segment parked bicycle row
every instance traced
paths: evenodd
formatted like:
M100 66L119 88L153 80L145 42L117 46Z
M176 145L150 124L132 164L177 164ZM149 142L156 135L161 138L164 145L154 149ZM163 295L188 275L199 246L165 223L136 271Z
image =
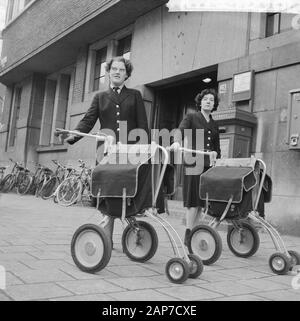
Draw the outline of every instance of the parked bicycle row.
M46 200L52 198L54 202L64 206L69 206L84 199L91 201L92 199L90 191L91 173L92 169L87 166L84 161L78 160L80 170L76 170L74 167L61 165L57 160L52 160L56 167L54 170L40 164L36 164L36 170L34 173L20 163L19 163L11 159L9 160L14 164L10 174L4 175L5 172L8 166L0 167L0 192L6 193L15 189L19 195L33 194Z

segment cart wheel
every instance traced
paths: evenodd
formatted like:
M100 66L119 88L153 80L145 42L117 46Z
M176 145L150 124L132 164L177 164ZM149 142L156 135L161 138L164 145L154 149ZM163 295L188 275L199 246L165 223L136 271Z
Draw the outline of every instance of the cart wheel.
M279 252L272 254L271 257L269 259L269 265L271 269L275 274L282 275L286 274L290 269L291 265L291 261L287 255L283 253Z
M203 270L203 263L199 256L198 256L194 254L188 254L189 260L190 258L189 271L189 278L196 278L202 274Z
M188 249L191 254L195 254L200 257L204 265L209 265L215 263L219 258L222 252L222 241L220 236L216 230L211 227L207 225L197 225L191 232L188 244Z
M165 270L168 278L171 282L180 284L187 280L189 276L190 270L190 268L188 264L184 259L180 258L172 258L167 262Z
M291 270L294 266L299 265L300 265L300 254L298 252L291 250L288 251L288 252L291 257L291 268L290 268Z
M260 241L259 236L255 228L250 224L246 222L240 223L240 229L233 226L229 227L227 237L227 242L228 246L232 253L239 257L247 258L255 254L259 247Z
M85 224L78 228L74 234L72 239L71 246L71 251L72 257L75 263L79 268L81 270L85 272L94 273L99 271L103 269L108 263L111 257L112 247L111 241L108 238L103 228L93 224Z
M144 221L136 221L136 226L131 225L127 225L122 235L122 245L124 253L128 256L131 260L139 262L144 262L152 258L156 252L158 247L158 239L157 234L153 226L148 223Z

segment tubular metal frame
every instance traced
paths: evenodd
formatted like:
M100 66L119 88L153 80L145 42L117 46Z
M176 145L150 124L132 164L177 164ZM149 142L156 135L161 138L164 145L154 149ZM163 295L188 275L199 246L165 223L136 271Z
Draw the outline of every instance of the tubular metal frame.
M165 172L169 159L169 155L166 149L152 141L149 146L151 153L151 159L155 158L156 152L158 150L160 150L164 156L163 159L162 167L159 168L160 170L159 176L157 184L153 183L155 181L154 172L154 164L152 164L152 199L152 208L144 210L143 216L146 216L159 223L165 231L168 237L172 247L174 254L179 257L183 257L188 264L192 263L191 262L182 240L177 232L169 222L158 215L157 210L155 207L159 192L163 179ZM106 142L110 137L106 135L101 133L93 134L88 134L75 131L71 131L62 129L57 129L57 133L66 133L81 136L92 138L96 139L96 141L102 141ZM124 226L124 221L133 226L133 219L128 218L124 215L126 200L123 194L122 216L119 218ZM99 225L105 228L110 220L110 216L104 216ZM203 152L199 151L200 154L205 154L209 155L211 152ZM121 146L127 147L123 144L117 143ZM97 206L99 203L99 197L97 198ZM133 216L134 220L135 223L135 216ZM160 161L157 163L160 164ZM98 197L100 192L99 190Z

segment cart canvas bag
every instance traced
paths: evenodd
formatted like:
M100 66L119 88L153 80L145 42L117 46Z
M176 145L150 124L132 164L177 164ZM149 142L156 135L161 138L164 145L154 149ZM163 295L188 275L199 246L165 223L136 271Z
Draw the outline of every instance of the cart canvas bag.
M98 209L104 214L115 217L121 217L124 213L124 205L126 206L125 210L126 212L125 217L133 216L140 213L145 209L153 206L153 180L151 158L150 152L144 151L140 151L137 158L131 157L133 152L128 152L128 150L116 150L105 156L99 165L96 166L92 173L92 196L100 198L99 207ZM157 205L160 213L164 211L163 199L158 196ZM124 204L124 199L127 202Z

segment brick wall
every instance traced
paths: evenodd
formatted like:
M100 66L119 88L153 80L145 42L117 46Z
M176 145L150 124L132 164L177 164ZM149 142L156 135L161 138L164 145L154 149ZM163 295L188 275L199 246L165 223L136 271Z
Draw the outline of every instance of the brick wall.
M7 62L5 68L9 66L57 37L83 19L87 17L107 3L116 1L108 0L38 0L14 21L3 30L3 46L2 57L7 56Z

